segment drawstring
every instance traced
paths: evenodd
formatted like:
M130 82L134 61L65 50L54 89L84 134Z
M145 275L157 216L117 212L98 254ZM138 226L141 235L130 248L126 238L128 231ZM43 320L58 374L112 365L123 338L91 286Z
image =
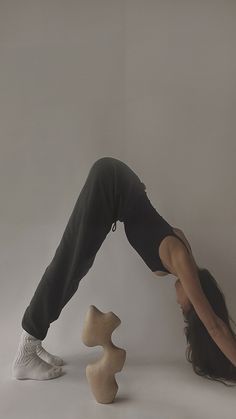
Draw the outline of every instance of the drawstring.
M116 229L116 222L118 221L115 221L112 225L112 231L114 232ZM145 192L146 190L146 185L142 182L141 181L142 188ZM117 218L117 214L116 213L115 218Z
M116 229L116 220L113 224L112 229L113 233Z
M118 217L118 206L116 206L115 211L114 218L115 220L113 224L112 225L112 231L114 232L116 229L116 224Z

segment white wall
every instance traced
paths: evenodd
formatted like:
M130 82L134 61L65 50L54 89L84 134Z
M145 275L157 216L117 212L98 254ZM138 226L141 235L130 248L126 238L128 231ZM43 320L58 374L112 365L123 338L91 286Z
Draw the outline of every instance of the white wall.
M2 0L0 4L0 45L1 67L0 77L1 187L1 223L0 262L1 288L0 321L12 349L9 360L14 354L21 329L21 318L46 267L50 262L64 230L66 223L92 163L101 156L113 156L125 161L144 180L149 197L156 208L172 225L182 228L190 242L198 264L209 269L223 288L230 313L235 320L234 298L235 203L235 77L236 73L235 36L236 4L230 1L163 1L118 1L112 0L94 1L30 1ZM122 323L113 335L113 342L127 350L127 362L137 358L146 360L179 358L184 359L185 342L182 315L175 301L174 276L155 277L127 241L122 223L118 223L116 232L110 232L96 257L94 265L80 283L78 291L63 310L59 319L52 324L45 342L53 350L58 352L58 346L68 352L88 353L93 350L83 346L80 338L84 317L89 305L94 304L103 311L114 311L121 319Z

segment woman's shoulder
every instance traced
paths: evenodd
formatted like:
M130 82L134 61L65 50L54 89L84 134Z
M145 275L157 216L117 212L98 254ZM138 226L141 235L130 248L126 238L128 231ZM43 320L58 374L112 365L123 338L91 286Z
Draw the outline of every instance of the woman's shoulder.
M183 231L180 229L176 227L173 227L172 225L172 227L174 231L184 242L191 253L192 253L192 249L189 242L186 237Z

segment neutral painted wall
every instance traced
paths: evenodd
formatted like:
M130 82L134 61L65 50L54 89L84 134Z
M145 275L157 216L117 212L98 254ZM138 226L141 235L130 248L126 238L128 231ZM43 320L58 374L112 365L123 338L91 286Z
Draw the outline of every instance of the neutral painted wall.
M234 304L235 286L235 251L236 246L235 199L235 77L236 73L235 36L236 4L231 1L177 1L173 0L153 1L96 1L13 1L2 0L0 4L0 115L1 149L0 157L1 211L0 273L1 277L0 310L1 327L12 350L6 355L8 362L13 357L21 330L21 318L43 273L53 256L73 207L92 163L99 157L112 156L123 160L133 168L146 184L148 196L158 211L174 226L182 228L190 242L198 264L209 268L223 289L231 315L236 319ZM80 284L77 292L63 310L59 319L52 324L44 344L55 353L91 353L101 349L84 347L80 338L84 317L89 305L94 304L103 311L114 311L123 321L113 335L114 343L127 349L127 362L137 359L184 359L185 343L182 314L176 302L174 276L155 277L127 241L122 223L118 223L116 232L110 232L98 253L92 268Z

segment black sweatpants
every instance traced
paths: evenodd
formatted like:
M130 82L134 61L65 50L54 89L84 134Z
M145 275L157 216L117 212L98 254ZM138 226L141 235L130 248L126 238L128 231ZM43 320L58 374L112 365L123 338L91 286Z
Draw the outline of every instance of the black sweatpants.
M38 339L43 340L46 336L50 324L58 318L63 308L77 290L80 281L86 274L93 264L96 254L110 230L114 222L115 229L117 220L127 223L137 196L144 191L145 187L135 172L120 160L110 157L104 157L97 160L91 167L84 185L80 193L66 227L58 247L51 262L47 267L23 316L22 323L22 328Z

